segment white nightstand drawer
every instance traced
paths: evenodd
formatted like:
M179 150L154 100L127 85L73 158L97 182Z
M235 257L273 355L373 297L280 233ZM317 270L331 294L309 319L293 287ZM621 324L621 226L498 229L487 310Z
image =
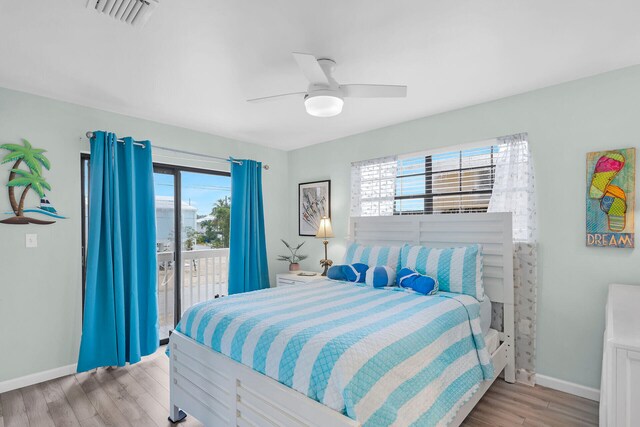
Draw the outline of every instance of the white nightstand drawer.
M311 282L319 279L322 277L319 272L312 276L301 276L297 273L281 273L277 274L276 286L284 286L299 285Z

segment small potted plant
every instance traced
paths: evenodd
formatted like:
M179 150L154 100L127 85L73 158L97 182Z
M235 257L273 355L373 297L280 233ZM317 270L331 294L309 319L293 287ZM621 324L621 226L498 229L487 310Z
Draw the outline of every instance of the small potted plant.
M304 242L300 243L294 248L281 238L281 240L283 243L291 253L291 255L279 255L277 260L289 262L289 271L296 271L300 270L299 262L307 258L307 255L298 255L297 253L299 249L303 246Z

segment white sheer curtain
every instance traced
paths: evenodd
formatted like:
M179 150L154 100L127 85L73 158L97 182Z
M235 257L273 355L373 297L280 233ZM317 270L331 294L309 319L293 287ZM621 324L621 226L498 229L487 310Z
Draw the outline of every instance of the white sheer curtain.
M394 202L397 168L397 156L391 156L351 163L351 216L386 216L393 215L394 211Z
M537 241L536 210L534 172L526 133L522 133L505 137L497 138L499 150L496 161L495 180L488 209L489 212L511 212L513 216L513 237L515 241L533 242Z
M537 220L534 170L528 144L528 135L524 133L498 138L499 150L496 163L495 180L488 209L489 212L511 212L513 216L514 262L514 300L516 328L515 340L516 362L516 377L519 382L534 385L535 381L537 282Z

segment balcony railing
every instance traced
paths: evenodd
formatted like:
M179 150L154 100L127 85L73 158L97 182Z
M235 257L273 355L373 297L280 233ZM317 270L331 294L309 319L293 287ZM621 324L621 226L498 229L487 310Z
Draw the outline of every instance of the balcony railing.
M227 278L229 254L228 248L185 251L182 252L181 282L180 293L182 313L194 304L211 299L219 295L226 295L228 288ZM161 339L168 337L168 331L173 329L175 316L174 311L174 295L175 269L174 252L157 252L157 261L158 269L157 274L159 322Z

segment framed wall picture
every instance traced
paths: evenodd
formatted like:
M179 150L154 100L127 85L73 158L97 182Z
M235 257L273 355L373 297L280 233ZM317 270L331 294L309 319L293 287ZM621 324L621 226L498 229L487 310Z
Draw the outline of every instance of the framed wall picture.
M634 248L635 177L636 155L635 148L622 149L587 153L586 218L586 246Z
M321 219L324 216L330 217L331 213L330 206L331 190L330 180L320 181L304 183L299 183L299 236L315 236Z

